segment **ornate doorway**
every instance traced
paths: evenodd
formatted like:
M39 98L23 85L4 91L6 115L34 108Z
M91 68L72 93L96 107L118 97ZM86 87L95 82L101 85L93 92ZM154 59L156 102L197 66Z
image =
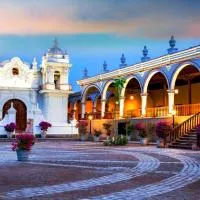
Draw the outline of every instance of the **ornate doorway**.
M13 104L13 106L16 110L16 129L17 133L19 131L25 131L27 123L27 109L25 105L21 100L16 99L13 99L9 100L4 104L3 109L3 119L6 113L7 114L8 109L11 107L11 101Z

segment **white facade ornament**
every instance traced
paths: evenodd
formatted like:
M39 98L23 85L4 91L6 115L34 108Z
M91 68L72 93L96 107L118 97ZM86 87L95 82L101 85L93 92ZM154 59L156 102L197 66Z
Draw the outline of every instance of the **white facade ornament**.
M40 130L39 123L42 121L47 121L52 124L52 128L48 130L47 134L77 134L77 128L71 126L74 126L68 122L67 114L68 96L71 91L71 87L68 82L69 70L72 66L69 62L69 56L64 54L62 50L55 44L42 58L40 69L38 69L38 64L35 57L33 60L32 66L22 61L20 58L16 57L4 62L1 62L0 69L0 114L2 119L3 111L3 107L8 101L13 100L11 107L7 112L8 112L0 122L0 134L4 134L4 126L11 118L9 114L12 112L15 113L16 123L19 124L16 114L18 107L17 105L21 105L23 112L26 116L22 116L22 120L27 119L24 123L25 127L30 122L32 122L32 128L35 134L39 134ZM13 117L12 115L12 121L15 122ZM24 128L21 132L26 130ZM74 132L71 132L72 128Z

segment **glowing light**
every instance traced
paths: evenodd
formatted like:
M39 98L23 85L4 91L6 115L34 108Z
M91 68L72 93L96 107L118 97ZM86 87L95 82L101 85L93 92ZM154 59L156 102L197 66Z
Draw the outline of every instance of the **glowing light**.
M132 94L130 97L130 100L134 100L134 96Z
M88 117L89 120L92 120L93 118L92 114L91 116L90 114Z
M180 93L179 92L178 89L175 89L174 92L176 94Z
M172 110L172 115L176 115L176 110Z

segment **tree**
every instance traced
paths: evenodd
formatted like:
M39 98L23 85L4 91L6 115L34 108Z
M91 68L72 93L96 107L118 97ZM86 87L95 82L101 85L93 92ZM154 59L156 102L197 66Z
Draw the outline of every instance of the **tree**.
M124 85L126 81L123 77L119 78L118 78L114 80L114 85L116 92L116 101L119 101L120 99L121 92L124 87Z
M124 85L126 81L123 77L121 77L114 80L114 87L116 91L115 94L115 99L116 101L114 109L114 124L115 124L114 127L114 131L115 135L117 134L116 131L116 122L115 122L116 116L116 106L119 105L120 105L120 100L121 92L124 87Z

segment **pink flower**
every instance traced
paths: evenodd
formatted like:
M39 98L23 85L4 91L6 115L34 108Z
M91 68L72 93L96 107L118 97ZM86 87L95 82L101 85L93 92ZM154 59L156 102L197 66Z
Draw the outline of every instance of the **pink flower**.
M39 124L40 127L42 131L47 131L48 128L53 126L49 123L45 121L41 121Z
M34 135L30 134L26 134L27 133L23 134L20 134L16 135L16 139L15 142L12 143L12 149L13 151L22 150L30 150L33 145L34 145L35 139Z

